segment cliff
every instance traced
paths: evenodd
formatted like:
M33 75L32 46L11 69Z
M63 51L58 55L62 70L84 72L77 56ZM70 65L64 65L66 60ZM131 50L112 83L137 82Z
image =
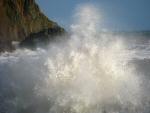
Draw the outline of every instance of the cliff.
M55 35L60 34L64 32L64 29L58 26L57 23L54 22L48 19L40 10L38 6L35 2L35 0L0 0L0 51L8 50L12 50L13 49L12 42L14 41L18 41L22 43L23 46L25 41L25 45L27 45L27 42L33 42L32 38L33 39L36 39L36 36L39 41L40 38L40 41L45 40L44 38L47 38Z

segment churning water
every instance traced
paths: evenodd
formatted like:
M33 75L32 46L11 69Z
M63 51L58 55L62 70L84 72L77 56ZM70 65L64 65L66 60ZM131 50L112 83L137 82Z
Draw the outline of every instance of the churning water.
M49 45L49 49L46 50L38 48L35 52L27 49L22 50L18 49L12 53L3 53L0 57L0 113L149 113L150 111L150 46L148 36L142 35L128 34L101 33L96 30L100 29L98 26L101 18L98 9L91 5L84 5L77 9L75 16L75 22L71 26L70 38L64 41L53 42Z

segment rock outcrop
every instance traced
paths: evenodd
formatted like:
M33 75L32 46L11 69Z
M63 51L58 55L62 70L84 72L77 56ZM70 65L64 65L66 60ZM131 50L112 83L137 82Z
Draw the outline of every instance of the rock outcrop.
M33 43L36 38L41 41L44 40L48 40L45 38L49 38L52 36L64 33L65 32L63 28L59 27L56 23L48 19L40 10L38 6L35 2L35 0L0 0L0 51L11 50L13 50L12 42L15 41L21 42L22 45L26 45L31 42Z

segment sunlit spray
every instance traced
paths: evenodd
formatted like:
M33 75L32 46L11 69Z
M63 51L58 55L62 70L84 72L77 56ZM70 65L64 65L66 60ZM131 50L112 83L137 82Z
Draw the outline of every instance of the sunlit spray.
M118 36L113 35L105 33L100 33L100 24L102 16L98 8L90 4L80 5L77 9L74 17L74 21L70 28L71 34L69 38L65 43L65 41L57 43L51 43L48 50L37 48L36 52L27 49L23 50L19 49L12 53L5 53L1 55L0 60L0 71L3 76L1 76L2 84L6 87L1 94L4 96L7 89L16 96L6 99L1 106L9 107L7 113L15 113L22 110L33 110L37 113L45 112L52 113L121 113L136 113L142 111L142 102L143 96L141 92L141 79L138 75L133 64L128 62L133 58L135 52L128 49L123 39Z
M50 47L51 51L55 51L55 57L50 56L47 60L46 64L49 70L49 77L50 78L46 79L47 86L46 90L44 87L38 90L42 92L49 95L51 99L55 99L54 104L50 110L50 112L56 113L62 111L68 110L68 112L84 113L89 113L93 112L98 113L105 111L112 112L123 109L128 109L133 112L137 109L140 102L140 85L138 76L134 72L134 67L128 65L128 60L132 57L132 53L129 53L124 44L122 40L112 36L106 37L103 33L99 34L97 31L97 26L99 25L101 16L95 6L88 4L79 6L75 15L75 22L71 25L71 29L72 33L68 42L64 44L62 48L56 47Z

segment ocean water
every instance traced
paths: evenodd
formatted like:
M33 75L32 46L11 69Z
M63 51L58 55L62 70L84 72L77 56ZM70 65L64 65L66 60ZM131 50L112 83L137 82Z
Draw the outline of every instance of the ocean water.
M0 113L149 113L150 111L150 38L150 32L132 32L128 33L126 32L122 33L102 32L99 31L100 27L100 22L101 16L98 9L94 5L83 5L77 8L74 18L75 18L73 23L70 27L70 34L69 38L62 41L61 40L50 43L47 49L43 49L39 47L34 51L27 49L18 49L12 53L6 52L0 55Z

